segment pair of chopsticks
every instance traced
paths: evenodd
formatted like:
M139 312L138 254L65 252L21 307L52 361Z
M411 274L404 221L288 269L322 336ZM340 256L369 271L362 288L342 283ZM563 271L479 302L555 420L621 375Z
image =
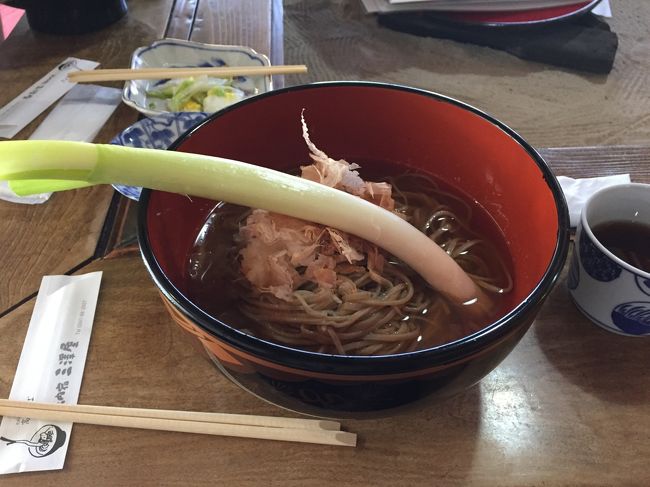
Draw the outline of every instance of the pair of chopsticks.
M71 422L98 425L217 435L342 446L356 446L356 434L340 430L340 423L334 421L326 420L231 414L117 407L39 403L0 399L0 416L27 417L38 420Z
M72 82L92 82L149 79L160 79L183 78L204 75L224 78L238 76L261 76L283 74L299 74L307 72L307 67L303 65L280 65L278 66L252 66L228 67L160 68L122 69L106 69L73 71L68 74L68 80Z

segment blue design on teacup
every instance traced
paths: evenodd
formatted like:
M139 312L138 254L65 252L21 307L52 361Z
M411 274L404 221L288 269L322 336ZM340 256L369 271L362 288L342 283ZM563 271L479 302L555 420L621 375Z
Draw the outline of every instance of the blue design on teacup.
M628 302L617 305L612 311L611 318L614 324L621 330L626 333L636 335L641 335L650 334L650 302Z
M640 290L642 292L645 294L650 296L650 279L642 276L636 275L635 274L635 279L637 286Z
M589 240L587 236L583 234L580 240L579 248L580 260L585 271L593 278L599 281L604 282L612 281L619 277L622 271L622 267L615 263L608 257Z
M167 113L140 120L123 131L112 140L111 144L140 148L166 149L182 135L208 116L208 114L201 112L180 112L176 113ZM122 185L113 185L116 190L125 196L138 201L142 188Z
M571 261L567 279L567 285L570 290L573 290L577 288L580 280L580 273L578 259L576 255L574 255Z

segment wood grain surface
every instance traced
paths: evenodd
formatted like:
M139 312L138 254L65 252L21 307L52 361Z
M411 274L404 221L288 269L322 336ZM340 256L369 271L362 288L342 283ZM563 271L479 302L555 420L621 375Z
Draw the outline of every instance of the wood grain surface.
M248 46L270 58L273 64L283 64L283 29L282 0L263 1L257 0L177 0L173 3L171 14L166 29L166 37L199 42Z
M194 41L203 42L214 42L217 38L219 43L248 46L265 55L270 57L272 13L272 2L255 0L240 0L236 2L229 0L203 0L199 4L191 37ZM260 29L259 25L265 25L266 29Z
M606 176L620 174L629 174L632 182L650 183L650 151L648 145L640 145L636 146L609 146L573 147L541 149L538 151L557 176L562 175L576 178L592 176Z
M0 315L38 290L42 275L66 273L94 255L113 194L112 188L104 186L53 195L45 204L32 206L16 204L0 201ZM7 103L69 56L99 61L104 68L129 66L132 51L141 45L145 45L160 37L169 11L170 0L159 2L157 9L147 2L129 2L129 15L107 28L90 34L78 36L56 36L30 31L25 18L20 21L12 35L0 45L0 107ZM122 104L96 137L96 142L108 142L119 132L137 120L138 113ZM51 107L13 138L16 140L26 139L50 112ZM120 83L107 83L108 86L122 87Z
M613 69L608 75L596 75L523 60L494 49L442 39L423 38L390 30L379 26L374 16L366 15L360 0L285 0L285 63L308 64L310 73L299 78L286 76L287 84L331 80L370 80L410 85L457 98L485 111L508 125L537 147L644 144L650 140L650 24L650 3L646 0L612 0L613 18L606 20L620 40Z
M4 105L40 78L68 56L99 61L103 68L128 67L133 50L162 37L167 29L171 36L184 37L201 42L248 45L269 56L273 39L281 38L281 29L272 30L273 16L281 15L281 5L274 11L273 0L266 1L213 0L209 2L174 2L170 0L151 2L141 0L129 2L129 15L105 29L82 36L54 36L31 31L24 17L12 34L0 47L0 106ZM18 205L0 201L0 270L0 316L15 305L36 292L42 275L67 272L94 256L113 194L113 189L105 187L56 194L45 204L36 206ZM122 104L98 134L95 142L108 142L122 130L137 121L139 113ZM50 112L51 107L13 138L26 139ZM115 244L115 234L109 227L109 244ZM107 82L101 84L121 88L121 82ZM276 57L281 62L281 51Z
M250 47L269 58L273 65L284 64L283 30L283 17L282 0L271 0L267 1L253 0L202 0L198 5L195 12L195 21L192 29L189 33L191 40L199 42L241 45ZM285 75L275 75L273 79L273 86L276 90L284 85Z
M41 205L21 205L0 201L0 266L2 278L0 280L0 315L38 290L43 275L66 273L93 256L113 192L112 188L102 186L52 195L49 201Z

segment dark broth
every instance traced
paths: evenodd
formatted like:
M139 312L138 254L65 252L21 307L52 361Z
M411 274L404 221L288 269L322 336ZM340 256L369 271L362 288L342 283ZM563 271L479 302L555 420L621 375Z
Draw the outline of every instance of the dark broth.
M597 225L593 228L593 233L597 240L611 252L622 260L634 267L642 270L646 272L650 272L650 224L628 220L626 220L605 222Z
M245 290L244 279L238 270L236 238L239 222L250 209L234 205L218 203L209 215L188 255L186 293L195 304L218 320L252 335L267 339L263 327L253 322L238 311L238 299ZM473 231L491 244L484 258L494 269L495 274L502 273L502 263L512 276L512 264L503 235L491 216L477 203L454 188L435 180L440 189L455 196L444 202L462 215L467 213L467 208L471 208L471 218L467 224ZM480 330L512 306L509 296L491 295L495 302L494 313L485 323L469 323L452 309L444 324L439 320L423 331L418 348L427 348L456 340ZM362 164L360 174L366 181L385 181L392 175L404 170L398 167L374 164ZM413 280L416 286L428 287L425 282L416 275Z

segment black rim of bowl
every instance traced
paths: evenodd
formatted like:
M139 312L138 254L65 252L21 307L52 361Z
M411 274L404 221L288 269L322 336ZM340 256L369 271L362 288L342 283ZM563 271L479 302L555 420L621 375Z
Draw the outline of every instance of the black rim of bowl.
M541 156L512 129L484 112L458 100L432 92L406 86L376 82L346 81L335 81L293 86L261 94L242 101L208 117L181 136L167 150L174 150L189 137L214 119L243 104L254 103L257 99L295 91L333 87L365 87L405 91L452 104L478 115L499 128L520 145L537 165L553 195L558 215L558 234L552 258L543 276L530 294L508 313L486 327L473 334L452 342L431 348L393 355L361 356L340 356L299 350L251 336L231 327L203 311L181 292L166 276L153 254L147 234L147 211L151 190L144 188L139 199L137 231L140 249L145 265L157 286L167 299L180 309L196 324L208 333L236 348L270 362L306 371L344 375L370 375L395 374L452 363L471 355L509 333L536 311L537 304L545 298L553 287L565 263L569 239L569 221L567 205L558 182Z

